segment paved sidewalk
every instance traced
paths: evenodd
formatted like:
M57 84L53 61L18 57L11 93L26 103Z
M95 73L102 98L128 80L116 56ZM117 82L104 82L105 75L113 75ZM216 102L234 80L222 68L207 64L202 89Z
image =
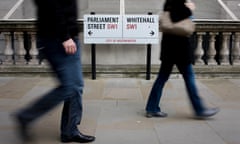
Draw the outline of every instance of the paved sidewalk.
M96 140L93 144L240 144L240 79L198 79L197 84L201 94L209 106L217 106L221 108L220 113L212 118L207 120L197 120L193 119L191 108L187 97L182 79L172 79L167 83L166 88L163 93L162 105L162 109L170 115L166 118L151 118L149 119L144 117L144 109L146 101L154 79L148 81L143 79L133 78L99 78L96 80L85 79L84 104L84 112L82 124L79 127L83 133L96 135ZM15 126L9 114L28 103L29 103L40 95L46 92L57 84L51 77L0 77L0 144L19 144L18 139L15 133ZM37 121L33 128L33 132L35 136L34 144L60 144L59 139L59 127L61 111L61 105L41 119Z

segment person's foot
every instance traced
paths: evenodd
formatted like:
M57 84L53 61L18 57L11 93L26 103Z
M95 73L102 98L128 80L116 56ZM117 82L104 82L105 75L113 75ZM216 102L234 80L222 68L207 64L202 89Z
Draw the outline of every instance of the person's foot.
M196 116L197 119L205 119L210 117L213 116L219 112L219 108L206 108L206 109L201 112L202 113L197 113Z
M16 114L13 116L15 121L17 125L16 126L18 135L23 142L27 142L32 141L32 137L29 131L29 127L28 124L27 124L22 120L18 114Z
M161 112L153 112L155 113L151 112L147 112L146 115L147 118L158 117L163 118L168 116L167 113Z
M63 136L62 134L61 138L61 142L66 143L74 142L85 143L93 142L95 139L95 137L93 136L83 135L85 134L79 133L79 134L74 136L68 137L70 136Z

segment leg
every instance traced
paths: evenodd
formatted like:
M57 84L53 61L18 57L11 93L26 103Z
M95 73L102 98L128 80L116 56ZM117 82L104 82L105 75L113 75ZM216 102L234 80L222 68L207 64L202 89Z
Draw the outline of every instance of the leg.
M158 76L155 82L150 93L146 107L146 111L150 113L156 113L161 112L161 110L159 106L160 100L162 95L162 91L165 84L169 77L173 67L173 64L166 63L162 62L162 64L158 74Z
M195 77L194 72L192 68L192 65L190 64L177 64L177 68L178 68L180 72L183 76L185 83L188 94L189 97L195 112L198 113L202 111L203 111L204 107L202 100L199 95L198 92L195 81Z
M75 39L76 44L78 48L76 53L70 61L70 65L68 67L68 71L72 72L67 74L63 77L68 77L64 79L61 79L62 75L59 75L61 81L62 80L62 84L72 85L75 93L75 95L65 100L63 109L62 113L61 128L61 141L64 142L78 142L83 143L90 142L95 140L95 137L85 135L80 132L76 126L80 124L82 117L82 103L83 83L83 79L81 61L80 55L81 57L80 50L80 44L78 39Z
M64 106L62 111L61 128L61 135L67 136L71 136L76 135L79 133L77 126L78 125L80 124L82 117L82 96L84 84L83 79L81 61L80 55L81 57L80 50L80 44L78 39L75 39L76 44L78 48L76 53L73 55L67 57L69 58L64 61L68 61L65 64L66 71L62 73L58 73L58 77L61 82L60 83L65 87L72 87L72 91L74 92L74 96L67 98L64 102Z
M219 112L219 109L217 108L206 108L203 102L198 93L198 91L196 87L195 80L195 76L193 71L192 66L191 64L184 65L180 64L177 64L177 66L184 78L188 94L191 101L193 107L195 111L195 115L200 119L204 119L208 117L212 116Z
M75 55L69 55L65 54L62 44L58 41L48 40L43 41L45 47L44 52L48 60L56 74L58 79L60 82L60 86L57 88L51 91L40 99L30 106L21 111L17 116L19 120L22 124L27 125L34 120L38 118L50 110L54 107L61 102L65 100L69 102L69 114L67 119L69 120L67 125L67 130L63 130L69 133L76 133L78 132L77 128L77 124L79 124L81 118L82 108L81 97L83 85L82 72L81 74L80 55L79 50Z
M80 100L79 99L81 98L72 98L70 99L65 101L62 113L61 126L61 135L62 137L67 136L65 137L76 135L80 134L79 133L79 129L78 131L77 125L79 125L81 120L82 112L82 105Z

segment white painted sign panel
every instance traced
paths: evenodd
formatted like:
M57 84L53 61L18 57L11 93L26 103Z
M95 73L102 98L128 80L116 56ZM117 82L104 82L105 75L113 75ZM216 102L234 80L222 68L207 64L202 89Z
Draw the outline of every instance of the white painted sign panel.
M159 43L158 22L158 16L156 15L85 15L84 18L84 43L89 44L157 44Z

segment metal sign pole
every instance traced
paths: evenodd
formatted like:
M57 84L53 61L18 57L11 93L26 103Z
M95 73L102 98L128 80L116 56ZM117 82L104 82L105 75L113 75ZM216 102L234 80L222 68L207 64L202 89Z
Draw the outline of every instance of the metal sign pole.
M125 0L120 0L120 15L125 15Z
M152 45L151 44L147 44L147 51L146 66L146 80L150 80L151 78L151 53ZM148 15L152 15L152 12L149 12Z
M92 79L95 80L96 80L96 44L91 44L91 57L92 55L91 59L92 67L91 65L92 69ZM91 15L95 15L95 12L91 12Z

